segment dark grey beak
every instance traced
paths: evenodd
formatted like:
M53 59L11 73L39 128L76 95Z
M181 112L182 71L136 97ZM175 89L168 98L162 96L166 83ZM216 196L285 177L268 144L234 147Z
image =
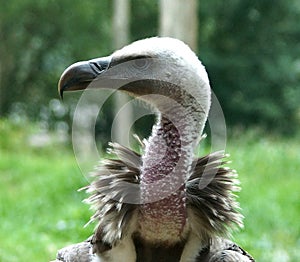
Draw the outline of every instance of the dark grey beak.
M63 97L63 92L68 91L83 90L87 88L90 83L109 68L111 60L110 56L104 57L76 63L68 67L63 73L60 78L58 85L58 91L62 99Z

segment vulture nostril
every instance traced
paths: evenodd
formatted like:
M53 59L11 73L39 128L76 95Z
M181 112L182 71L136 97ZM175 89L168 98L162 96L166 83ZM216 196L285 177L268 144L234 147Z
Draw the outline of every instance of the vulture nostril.
M95 62L90 62L91 69L97 74L101 73L104 69L103 70L102 66Z

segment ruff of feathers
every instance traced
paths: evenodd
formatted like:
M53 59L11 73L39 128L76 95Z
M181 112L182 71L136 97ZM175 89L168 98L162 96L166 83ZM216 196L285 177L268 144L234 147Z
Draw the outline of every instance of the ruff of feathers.
M98 221L98 223L92 242L100 252L109 249L120 241L124 235L138 233L138 226L132 226L138 224L135 218L140 206L139 202L140 190L139 186L140 180L141 155L128 148L115 143L111 143L110 153L118 157L118 159L105 159L92 175L96 179L92 183L84 188L91 196L84 201L92 206L95 212L90 221ZM218 236L224 236L228 237L233 229L237 227L243 227L242 216L240 212L239 202L237 202L235 193L240 190L237 174L234 170L223 166L228 162L224 158L228 157L223 152L219 151L200 158L195 159L193 163L193 169L187 180L185 185L186 193L186 204L190 229L206 241ZM203 188L202 184L208 184Z

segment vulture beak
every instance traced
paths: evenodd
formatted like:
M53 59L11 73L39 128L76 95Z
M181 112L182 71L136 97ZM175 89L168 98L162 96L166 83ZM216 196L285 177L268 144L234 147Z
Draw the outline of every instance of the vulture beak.
M83 90L87 88L89 84L108 69L110 65L111 59L110 55L109 57L104 57L90 60L88 61L78 62L68 67L63 73L60 78L58 85L58 91L62 99L64 91L70 91Z

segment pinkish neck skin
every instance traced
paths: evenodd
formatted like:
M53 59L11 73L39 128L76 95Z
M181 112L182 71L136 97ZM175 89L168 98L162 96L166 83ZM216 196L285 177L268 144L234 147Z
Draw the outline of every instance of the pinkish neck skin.
M143 158L143 164L141 178L141 198L144 204L141 207L141 219L142 223L140 223L142 235L149 241L159 241L171 244L173 241L179 241L183 232L187 220L185 199L185 189L184 184L186 180L193 157L193 147L182 134L186 132L184 125L179 125L182 130L178 130L174 124L165 117L161 117L158 122L153 128L152 136L149 138Z

